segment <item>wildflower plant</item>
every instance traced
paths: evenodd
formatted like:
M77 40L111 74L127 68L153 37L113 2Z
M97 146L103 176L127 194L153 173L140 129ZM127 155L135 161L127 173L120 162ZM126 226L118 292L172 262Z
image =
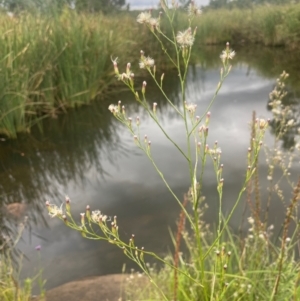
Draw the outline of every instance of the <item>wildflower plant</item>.
M278 291L273 289L281 280L275 277L278 266L270 264L268 255L265 266L272 266L271 272L266 277L269 291L264 281L259 287L266 290L256 291L255 270L247 271L246 265L250 265L252 252L250 238L247 238L240 252L235 240L229 229L228 224L233 214L256 171L258 158L269 123L266 119L255 119L252 124L253 133L249 149L244 151L248 153L243 184L232 207L226 216L222 213L223 190L226 181L223 177L222 149L217 141L211 146L208 141L210 121L212 117L210 110L223 83L231 69L231 61L235 55L228 42L220 57L222 66L219 81L212 99L204 111L198 112L196 104L189 102L186 98L186 83L188 68L197 30L193 25L193 20L202 13L192 0L189 5L187 23L182 30L175 32L174 21L179 5L173 0L170 6L167 0L161 0L162 13L155 17L149 12L140 13L136 20L142 26L147 26L156 38L170 62L177 71L181 89L181 105L175 105L165 92L163 86L165 74L161 72L150 54L146 54L141 49L138 66L141 69L145 69L170 106L181 120L185 133L186 148L181 148L176 140L172 138L161 122L157 102L150 104L147 98L147 82L143 81L141 86L136 87L135 76L131 63L127 63L124 72L120 71L117 59L112 59L115 75L131 92L135 99L184 159L189 173L189 188L182 203L181 197L175 193L152 156L152 150L156 142L140 131L140 117L133 118L128 115L121 101L110 105L108 109L118 121L122 123L132 136L132 141L148 158L182 211L175 241L175 257L162 258L138 245L134 235L126 239L120 237L117 216L111 218L98 210L92 210L88 205L81 215L79 223L74 220L71 211L71 200L66 196L65 205L61 206L46 203L50 216L61 219L69 227L79 232L88 239L105 240L121 249L125 255L135 262L157 290L150 289L146 294L149 300L261 300L273 290L272 301L276 298ZM216 189L219 201L217 226L215 232L211 232L202 219L206 206L202 187L205 167L208 161L212 162L216 178ZM150 256L165 264L159 275L149 268L146 260ZM165 34L160 22L164 17L171 26L171 37ZM180 240L183 236L189 255L183 256L179 250ZM264 248L269 245L266 232L260 232ZM171 45L175 51L174 58L165 44ZM266 271L262 269L258 275L262 276ZM185 220L188 227L192 231L186 231ZM253 217L248 222L253 226ZM259 269L259 260L255 268ZM297 200L299 191L295 193Z

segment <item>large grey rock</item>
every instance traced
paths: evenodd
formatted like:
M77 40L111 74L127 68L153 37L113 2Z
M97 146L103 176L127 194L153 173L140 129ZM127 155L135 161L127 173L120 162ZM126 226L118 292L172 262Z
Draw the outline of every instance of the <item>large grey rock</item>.
M104 276L87 278L82 280L70 282L50 290L46 292L46 300L49 301L115 301L124 300L124 296L122 287L125 280L128 275L116 274Z

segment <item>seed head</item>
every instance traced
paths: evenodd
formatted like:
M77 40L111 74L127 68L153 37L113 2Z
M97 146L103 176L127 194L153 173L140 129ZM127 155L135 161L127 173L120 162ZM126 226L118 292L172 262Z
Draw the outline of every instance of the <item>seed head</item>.
M191 114L195 113L197 106L197 105L192 103L190 104L185 103L185 109L191 113Z
M191 47L193 44L195 39L192 33L192 32L191 28L188 28L188 29L184 31L180 31L177 33L176 40L178 44L182 47Z
M149 57L142 57L140 61L139 65L141 69L145 69L153 67L155 63L154 59L152 59L152 58L148 56Z
M194 1L190 1L192 2L188 5L188 16L192 17L193 16L197 16L201 14L202 13L201 9L200 9L195 5Z
M143 24L147 24L149 23L151 18L151 14L148 12L143 12L139 14L137 18L137 22Z

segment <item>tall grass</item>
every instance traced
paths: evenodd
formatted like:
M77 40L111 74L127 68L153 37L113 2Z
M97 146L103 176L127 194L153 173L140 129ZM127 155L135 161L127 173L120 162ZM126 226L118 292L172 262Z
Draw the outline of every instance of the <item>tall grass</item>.
M280 5L261 5L257 6L253 5L253 7L248 9L237 9L239 8L229 9L205 10L201 18L197 20L198 30L197 29L198 38L200 43L210 44L223 43L227 41L231 41L231 43L245 43L243 42L257 43L269 46L286 46L292 49L299 48L300 44L300 4Z
M74 11L65 9L61 14L41 15L22 14L13 18L2 14L0 20L0 133L14 138L17 132L28 130L33 122L37 121L36 116L49 115L55 115L58 109L63 109L89 103L93 99L107 89L112 78L112 74L108 67L110 60L110 55L114 53L116 48L122 48L124 56L129 54L136 45L134 37L135 30L131 30L134 21L130 17L122 15L121 23L118 16L106 17L100 14L95 15L89 14L79 14Z
M20 272L22 265L23 255L15 253L15 248L22 235L23 231L25 227L26 220L19 225L18 233L16 235L15 241L12 241L10 238L6 237L5 242L0 245L0 301L28 301L33 300L32 295L32 286L35 280L38 282L40 289L40 296L39 300L41 301L45 300L44 295L44 282L42 278L42 270L39 271L37 275L33 278L26 278L22 284L19 279ZM35 249L40 251L40 245Z

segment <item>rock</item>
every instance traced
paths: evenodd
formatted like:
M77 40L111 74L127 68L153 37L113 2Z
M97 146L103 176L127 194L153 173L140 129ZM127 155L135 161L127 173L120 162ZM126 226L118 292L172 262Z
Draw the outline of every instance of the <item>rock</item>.
M122 289L122 285L128 275L119 274L110 275L97 277L86 278L82 280L74 281L67 283L46 292L46 301L64 301L68 300L73 301L115 301L124 300L124 295Z

